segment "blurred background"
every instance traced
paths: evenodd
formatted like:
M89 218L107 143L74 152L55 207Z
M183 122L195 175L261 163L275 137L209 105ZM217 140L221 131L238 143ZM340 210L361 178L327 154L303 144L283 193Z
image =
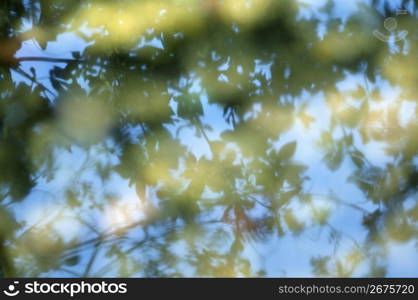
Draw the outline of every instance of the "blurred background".
M343 277L418 277L418 118L418 46L417 1L374 0L2 0L0 8L0 277Z

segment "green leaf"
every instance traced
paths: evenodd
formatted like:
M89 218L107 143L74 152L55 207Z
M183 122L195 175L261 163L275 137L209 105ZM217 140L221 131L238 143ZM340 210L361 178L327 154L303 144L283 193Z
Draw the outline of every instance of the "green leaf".
M357 89L351 93L351 96L354 98L359 99L363 99L366 95L366 91L362 86L358 85L357 84Z
M278 157L280 161L285 161L291 159L294 154L295 154L297 143L298 142L294 141L284 145L280 150L278 154Z
M80 260L80 256L79 255L75 255L70 257L66 259L65 258L64 264L68 266L74 266L78 264Z
M288 228L295 234L299 234L303 229L303 224L299 222L299 221L295 216L292 210L286 210L286 211L284 215L284 219Z
M328 168L332 170L333 171L337 170L340 166L343 160L343 146L341 142L338 142L335 146L328 150L324 157L324 160Z
M351 151L349 154L352 161L357 167L361 169L364 165L364 157L363 153L357 150L353 150L355 151Z

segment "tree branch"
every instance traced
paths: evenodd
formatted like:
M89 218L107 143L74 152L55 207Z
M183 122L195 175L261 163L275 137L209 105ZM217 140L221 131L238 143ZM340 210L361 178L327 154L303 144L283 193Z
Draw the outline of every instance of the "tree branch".
M16 58L18 62L27 61L38 61L42 62L61 63L82 62L84 62L83 60L75 59L67 59L59 58L41 57L18 57L20 58Z
M49 93L54 97L56 96L52 91L42 84L40 83L34 78L26 73L25 71L18 67L14 68L13 69L13 70L24 77L28 79L33 83L39 85L43 90L48 92Z

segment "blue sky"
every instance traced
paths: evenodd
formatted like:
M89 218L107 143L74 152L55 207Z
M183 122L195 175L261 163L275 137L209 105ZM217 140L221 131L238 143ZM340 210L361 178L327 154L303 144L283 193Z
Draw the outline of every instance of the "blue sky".
M323 93L316 94L302 93L297 101L309 103L307 112L316 119L308 131L299 121L275 143L278 148L287 143L296 140L298 144L295 160L311 166L307 172L310 179L306 190L319 196L314 199L314 204L327 206L334 210L330 222L336 228L342 229L359 242L365 239L365 232L361 225L362 216L359 212L344 205L337 205L326 197L331 193L335 194L345 202L361 205L366 209L372 211L377 208L370 204L363 205L366 201L362 192L354 185L347 182L347 177L351 174L353 167L351 161L345 160L340 168L334 172L329 170L322 161L322 154L317 144L321 131L329 127L330 114ZM274 238L266 243L251 242L245 250L255 266L262 266L266 268L268 276L312 276L309 258L325 254L343 257L353 246L352 240L345 237L336 251L328 241L329 237L326 230L317 226L313 226L297 237L290 234L280 238ZM68 179L75 175L87 154L80 148L74 147L73 153L57 153L59 164L56 178L50 182L40 181L31 194L23 203L15 206L18 218L27 221L29 225L45 221L56 216L63 201L63 191L68 183ZM17 56L41 56L63 58L71 58L71 51L82 51L88 45L74 33L66 33L58 36L56 41L48 43L47 49L43 50L32 40L25 41ZM418 257L416 245L412 242L407 244L391 243L388 249L388 276L416 276L418 271ZM206 92L200 85L199 78L194 78L189 92L198 93L204 105L203 123L210 125L212 130L208 131L209 140L218 140L222 132L232 127L222 118L223 112L217 105L208 103ZM85 179L91 181L97 190L96 197L103 197L106 190L120 196L119 201L131 210L141 211L134 188L129 186L128 182L117 176L113 176L110 184L103 190L94 174L88 172L83 175ZM205 156L210 158L210 150L204 139L196 137L194 130L190 128L184 128L179 135L181 142L197 157ZM61 218L56 227L64 238L80 235L93 236L64 211L65 218ZM365 145L358 144L360 149L373 164L382 166L390 160L383 151L383 145L375 142ZM309 5L300 11L300 18L317 18L326 21L325 17L318 12L318 8L324 5L327 0L302 0ZM333 13L343 19L356 13L358 4L361 0L354 1L337 1ZM36 68L39 77L44 79L43 83L52 89L48 79L49 71L53 64L42 62L23 62L21 67L29 73L30 66ZM347 74L346 78L336 87L342 92L364 84L364 74ZM85 217L103 231L109 224L105 213L95 210L89 210L86 206ZM398 96L400 90L381 79L376 85L385 96L383 104L388 103ZM260 63L255 72L260 72L269 80L271 65ZM309 219L309 212L302 206L295 205L299 217ZM404 121L414 116L411 111L414 107L404 107L402 112ZM28 81L16 73L12 75L15 81ZM105 258L100 254L95 266L99 268ZM104 159L92 149L90 155L96 159ZM161 47L159 40L155 39L149 44L155 47ZM70 274L51 272L49 276L66 276ZM355 275L360 276L365 272L365 268L360 267ZM181 124L169 128L173 135ZM144 216L139 215L130 216L128 220L139 219ZM87 260L91 250L87 250L83 259ZM124 215L123 208L119 219L123 222ZM395 8L401 1L392 1ZM118 208L110 213L114 215L118 213ZM229 67L227 62L224 68ZM85 81L83 85L87 88Z

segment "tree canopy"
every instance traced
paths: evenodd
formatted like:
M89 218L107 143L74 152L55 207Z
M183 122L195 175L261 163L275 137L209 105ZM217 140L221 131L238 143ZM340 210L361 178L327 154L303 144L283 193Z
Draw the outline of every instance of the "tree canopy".
M2 276L202 276L215 277L300 275L345 277L390 275L389 260L393 247L407 246L417 253L418 213L417 190L418 178L418 122L417 116L418 45L415 1L354 1L344 7L344 1L238 0L3 0L0 6L0 256ZM397 21L390 31L384 21L390 17ZM300 262L309 265L309 271L295 271ZM376 30L388 37L387 41L376 38ZM397 30L404 30L407 35L397 40Z

